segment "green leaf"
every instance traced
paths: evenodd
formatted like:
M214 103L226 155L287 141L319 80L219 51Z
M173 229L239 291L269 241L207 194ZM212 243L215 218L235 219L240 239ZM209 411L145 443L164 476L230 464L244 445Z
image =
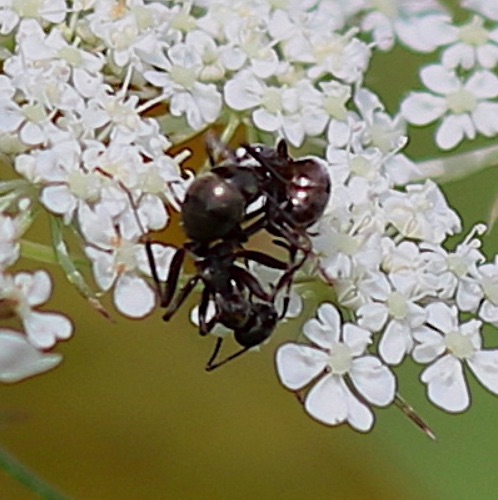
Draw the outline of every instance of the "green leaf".
M97 294L90 286L83 275L79 270L76 262L71 255L67 246L64 240L63 231L64 227L60 218L52 216L50 220L53 244L57 259L63 270L69 282L75 286L78 291L90 304L94 308L107 319L112 320L110 315L100 302Z

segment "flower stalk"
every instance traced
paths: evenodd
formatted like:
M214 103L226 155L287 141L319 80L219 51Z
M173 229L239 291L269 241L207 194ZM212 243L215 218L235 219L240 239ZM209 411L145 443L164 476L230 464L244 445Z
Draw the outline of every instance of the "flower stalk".
M68 498L57 490L43 479L41 478L16 459L8 452L4 448L0 447L0 468L3 472L16 480L23 485L34 494L45 500L68 500Z

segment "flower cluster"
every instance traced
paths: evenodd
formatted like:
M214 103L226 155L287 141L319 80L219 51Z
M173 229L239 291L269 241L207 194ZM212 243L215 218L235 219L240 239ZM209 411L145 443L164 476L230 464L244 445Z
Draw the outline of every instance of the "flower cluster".
M478 134L488 137L494 137L498 132L498 78L495 73L498 66L498 27L496 14L487 6L489 2L464 2L486 17L475 14L467 23L457 27L448 20L432 32L438 47L442 48L439 63L432 63L420 70L420 79L429 92L411 92L402 103L401 113L408 122L417 125L426 125L436 121L441 121L435 136L436 145L443 150L449 150L455 147L465 139L475 139Z
M307 271L308 293L318 281L328 285L329 299L303 328L309 344L286 343L277 350L277 370L283 384L300 396L307 413L330 426L346 421L360 431L370 430L375 420L371 406L385 406L399 400L396 378L390 368L409 356L425 366L421 376L431 402L450 412L463 411L471 404L462 367L467 366L487 389L498 394L498 351L482 349L481 329L485 322L498 328L498 260L489 264L479 249L483 226L477 226L453 252L444 247L447 237L461 232L461 222L434 181L416 182L425 172L402 151L407 142L406 121L420 126L442 119L435 141L442 150L478 134L498 136L498 80L493 71L498 63L498 13L484 0L462 2L476 13L468 23L456 28L448 12L434 0L378 2L372 0L267 2L258 0L167 1L125 0L41 0L22 7L22 2L4 1L0 7L0 33L14 43L2 48L3 72L0 76L0 148L7 168L20 178L0 183L0 309L3 317L18 316L24 332L0 331L0 381L15 381L54 367L62 358L46 351L72 334L72 325L65 316L36 310L49 298L52 283L46 271L13 273L7 269L22 255L37 258L36 247L20 241L38 212L52 221L54 256L78 291L99 309L99 294L111 292L116 309L125 316L142 319L157 307L160 284L176 273L174 244L151 243L149 232L166 231L172 211L179 211L193 176L182 164L190 155L186 142L216 126L226 144L237 130L245 129L248 141L272 146L281 137L299 154L300 149L321 159L333 183L330 202L322 218L308 233L314 262ZM389 116L380 97L364 85L373 52L390 50L397 41L412 51L428 53L441 49L441 63L422 68L421 81L434 93L411 93L402 103L398 116ZM281 280L262 266L250 268L264 289ZM303 308L301 299L293 289L286 319L301 315ZM98 293L87 283L83 261L92 269Z
M19 239L26 227L27 219L25 215L29 202L29 198L22 198L22 189L11 191L10 207L6 195L3 200L10 213L0 214L0 316L4 319L15 317L22 323L23 332L7 328L0 328L0 381L5 382L15 382L24 378L52 369L63 360L60 354L48 352L58 340L65 340L71 336L73 328L70 320L61 314L39 311L38 307L45 303L50 297L52 286L50 275L44 270L39 270L33 273L9 271L9 267L16 263L20 254L20 246Z

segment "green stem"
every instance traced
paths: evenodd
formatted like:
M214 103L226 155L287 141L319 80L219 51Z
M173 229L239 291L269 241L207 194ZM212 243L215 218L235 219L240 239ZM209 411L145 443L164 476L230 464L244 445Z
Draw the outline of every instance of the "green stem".
M22 239L20 240L21 248L21 257L50 264L60 265L60 262L54 249L53 246L46 245ZM72 260L74 264L81 267L88 268L90 265L88 261L82 258Z
M37 476L18 461L4 449L0 448L0 469L15 479L40 497L46 500L66 500L66 497L54 489L53 487Z
M221 135L220 140L222 144L228 144L233 137L236 131L240 124L240 119L237 114L231 113L228 122Z
M22 257L50 264L58 264L58 260L55 252L52 246L45 245L38 243L32 242L27 240L21 239L21 253Z
M429 177L437 179L440 182L447 182L457 180L468 176L481 170L498 165L498 145L493 145L468 152L450 155L445 157L418 162L417 165L421 171L420 179L424 179Z

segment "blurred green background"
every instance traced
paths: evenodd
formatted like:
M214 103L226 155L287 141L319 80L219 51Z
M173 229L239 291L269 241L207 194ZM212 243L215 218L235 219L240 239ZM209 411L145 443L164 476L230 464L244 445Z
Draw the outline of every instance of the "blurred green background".
M378 421L372 433L362 435L346 426L328 428L308 419L292 395L279 386L273 367L273 354L277 345L297 335L301 320L282 326L260 354L250 354L208 375L203 368L212 350L212 339L201 339L188 321L188 311L198 297L194 297L169 324L162 323L159 312L144 321L118 320L114 324L103 319L71 288L57 269L48 268L57 283L53 300L45 309L64 310L76 321L75 337L56 349L65 354L65 363L53 372L16 385L0 387L0 444L72 499L146 499L151 498L258 499L364 499L437 499L498 498L497 452L498 448L498 399L484 390L470 377L473 405L469 412L453 417L429 405L418 380L419 368L408 364L397 370L401 392L437 432L438 442L431 442L396 408L377 411ZM376 57L368 84L385 98L390 112L395 112L402 90L419 86L416 65L426 59L399 51ZM485 219L498 189L497 169L491 169L467 179L444 186L449 201L462 215L466 229ZM407 150L416 160L437 154L429 131L414 130ZM35 497L12 479L0 472L0 499L30 499ZM485 238L484 250L489 257L498 252L498 236L496 230ZM488 333L488 346L498 346L496 330Z

